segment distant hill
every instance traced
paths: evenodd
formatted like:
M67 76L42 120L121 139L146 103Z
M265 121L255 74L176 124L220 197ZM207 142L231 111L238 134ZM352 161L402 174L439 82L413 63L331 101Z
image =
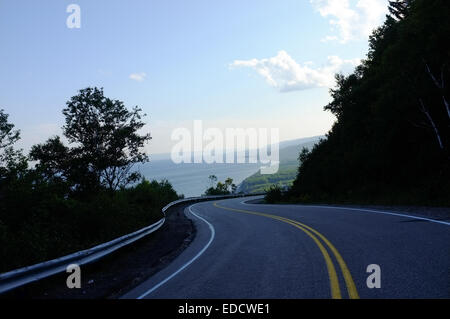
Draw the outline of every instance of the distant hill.
M300 152L304 147L310 149L324 136L315 136L317 137L304 138L288 141L280 142L279 146L280 150L280 165L279 170L276 174L266 175L261 175L259 171L244 180L239 186L238 191L248 193L256 193L265 191L266 189L275 184L281 186L291 186L296 177L299 164L298 157Z
M322 135L320 136L316 136L312 137L302 138L291 140L283 141L279 143L279 149L281 150L286 148L292 146L300 147L301 148L303 144L307 144L308 143L313 142L313 144L317 143L321 138L325 138L326 137Z

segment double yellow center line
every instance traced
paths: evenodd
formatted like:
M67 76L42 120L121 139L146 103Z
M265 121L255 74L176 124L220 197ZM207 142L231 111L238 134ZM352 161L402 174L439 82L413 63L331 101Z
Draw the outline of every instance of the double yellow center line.
M291 225L301 230L309 236L313 240L320 250L325 260L330 282L331 295L333 299L341 299L342 297L338 278L334 264L327 250L319 239L320 238L334 255L343 275L347 290L350 299L360 299L355 285L347 265L338 251L325 236L309 226L294 220L274 215L254 211L231 208L219 205L217 201L214 204L215 207L231 211L261 216L281 221Z

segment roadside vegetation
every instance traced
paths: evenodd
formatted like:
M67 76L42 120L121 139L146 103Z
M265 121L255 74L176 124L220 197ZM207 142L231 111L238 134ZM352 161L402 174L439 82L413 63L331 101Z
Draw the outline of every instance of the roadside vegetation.
M291 187L297 175L298 169L298 158L300 150L304 148L310 149L324 137L318 136L319 137L308 138L308 141L299 140L297 144L284 147L280 146L279 155L280 163L278 172L275 174L262 175L259 171L244 180L238 187L238 191L249 194L266 192L272 185L276 185L283 189Z
M283 192L281 188L277 185L273 185L268 189L266 190L265 199L264 197L265 201L266 202L270 204L282 202L283 198Z
M265 192L270 188L275 185L280 188L287 188L292 186L297 174L297 167L280 167L278 173L274 174L267 175L263 175L259 172L245 179L239 187L239 191L248 194L253 194Z
M284 196L283 201L306 202L326 202L431 205L450 205L450 89L450 52L448 48L450 29L450 2L445 0L398 0L389 2L390 14L383 26L374 31L369 41L369 51L366 59L349 76L337 75L337 86L331 90L332 101L324 108L336 116L336 121L326 138L309 151L302 151L297 176L290 191Z
M150 139L150 135L141 135L137 132L144 126L141 110L136 107L129 111L121 101L105 98L102 89L88 88L82 90L68 101L63 111L65 122L63 129L64 139L58 136L51 137L44 143L33 146L29 154L15 148L15 144L20 138L20 133L8 119L8 115L0 109L0 272L6 271L57 257L96 245L147 226L161 218L161 208L179 197L167 181L156 182L142 179L139 173L133 170L135 164L148 161L148 156L141 149Z
M227 178L224 182L218 181L217 177L214 175L210 175L209 177L210 183L210 187L205 191L204 195L207 196L224 195L228 195L236 193L237 187L233 182L233 179L229 178Z

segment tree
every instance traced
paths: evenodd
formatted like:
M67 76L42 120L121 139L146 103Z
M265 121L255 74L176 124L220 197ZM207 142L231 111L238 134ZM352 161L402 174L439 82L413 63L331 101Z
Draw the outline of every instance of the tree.
M450 78L450 54L448 48L450 25L448 17L450 2L445 0L390 1L390 14L382 26L374 31L369 40L369 53L352 75L337 75L337 86L331 90L332 101L324 108L336 115L336 121L327 135L327 139L316 145L310 153L303 152L297 176L289 195L295 200L305 198L312 201L355 201L447 205L450 197L450 155L450 96L448 82Z
M5 178L8 173L16 172L21 169L26 168L27 165L21 150L15 150L13 146L20 138L20 130L14 130L14 124L8 123L8 114L4 113L4 109L0 109L0 181Z
M330 94L333 99L324 109L333 113L338 119L344 111L344 107L349 104L354 103L352 100L352 89L356 84L358 80L356 75L352 74L347 77L341 74L338 74L335 76L337 85L335 89L330 89Z
M397 20L401 20L405 19L408 14L409 10L412 0L391 0L393 1L389 1L389 8L388 6L389 11Z
M231 191L231 190L233 183L233 179L229 177L225 180L225 187L226 189Z
M215 183L218 181L216 180L218 180L216 175L211 175L207 178L209 178L210 184L210 188L213 188Z
M32 146L29 156L31 160L37 162L35 169L47 180L53 180L57 179L69 181L70 171L70 149L62 144L59 136L57 136L52 138L48 139L46 143Z
M307 161L308 157L310 153L310 150L308 148L304 147L303 147L299 155L298 159L300 164Z
M227 185L226 184L219 181L217 184L216 188L217 192L217 194L224 194L228 193Z
M5 113L3 109L0 109L0 149L3 149L12 145L20 139L20 132L17 130L14 131L14 125L8 122L8 119L9 115Z
M217 181L217 177L214 175L210 175L209 177L211 184L211 186L205 191L205 195L209 196L220 195L226 195L231 194L231 193L236 191L237 187L234 183L233 185L233 179L229 178L226 179L225 182L217 182L216 186L213 185Z
M140 149L151 139L150 134L139 135L138 131L143 128L144 124L140 119L146 114L141 114L141 109L135 106L130 112L125 106L123 102L105 97L102 89L90 87L79 91L78 95L72 97L63 112L66 118L63 130L64 134L70 143L76 145L69 151L76 167L84 167L86 171L83 175L91 175L97 185L113 190L123 187L139 179L141 175L131 170L136 163L148 161L148 156Z
M264 198L267 203L271 204L276 203L282 201L283 197L283 194L281 189L280 186L276 185L272 185L267 191Z
M237 189L237 186L233 183L233 179L229 177L225 180L225 185L224 185L226 190L231 193L235 193Z

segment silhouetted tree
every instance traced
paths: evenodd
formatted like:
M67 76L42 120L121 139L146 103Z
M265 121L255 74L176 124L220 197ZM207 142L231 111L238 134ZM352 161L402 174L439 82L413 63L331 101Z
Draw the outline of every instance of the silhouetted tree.
M8 114L5 113L3 109L0 109L0 182L4 179L9 175L11 177L19 172L24 170L27 166L26 159L22 154L22 150L15 150L14 145L20 138L20 130L14 130L14 125L8 121Z
M389 1L389 12L398 20L403 20L407 15L409 11L410 6L413 0L391 0L393 1Z
M390 1L390 9L392 15L387 17L385 23L374 31L369 40L369 51L365 60L349 76L337 75L336 87L331 90L332 101L324 108L336 115L336 120L326 138L314 147L310 153L302 152L298 174L290 193L291 198L298 199L304 198L310 201L379 201L393 203L450 204L450 163L449 159L450 137L450 92L448 84L450 77L450 54L448 48L450 29L450 1L441 0Z
M65 136L73 147L69 148L63 145L59 137L49 139L46 144L34 146L30 154L32 159L38 161L37 167L43 170L46 176L52 178L56 176L72 182L78 187L85 190L100 187L105 187L111 190L118 189L138 180L141 175L131 170L136 163L148 161L148 156L141 150L145 143L152 138L147 134L141 135L137 132L143 127L141 109L136 107L129 111L121 101L111 99L104 96L103 89L93 88L87 88L80 91L78 95L71 98L63 112L66 118L63 130Z
M63 145L59 136L51 138L45 143L32 146L29 156L32 161L37 161L35 168L40 172L45 179L50 180L59 179L68 180L70 175L71 161L69 148Z

